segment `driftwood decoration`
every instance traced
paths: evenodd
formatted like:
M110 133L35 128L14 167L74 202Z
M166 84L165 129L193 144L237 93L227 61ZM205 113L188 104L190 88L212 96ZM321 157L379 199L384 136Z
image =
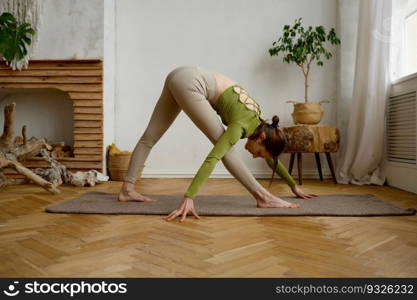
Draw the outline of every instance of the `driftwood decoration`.
M86 172L79 171L75 173L68 171L66 167L54 159L49 153L46 149L41 149L40 152L41 156L50 164L50 168L46 169L40 168L36 168L34 171L36 174L53 183L57 186L63 184L70 184L76 186L93 186L97 183L109 180L107 176L95 170L91 170Z
M61 141L62 142L55 142L47 141L48 145L49 144L53 147L52 151L47 151L50 152L50 156L53 158L73 157L74 157L73 150L71 146L69 145L65 145L65 142Z
M71 147L66 146L62 143L53 143L53 146L47 143L45 139L38 139L33 137L28 140L26 136L26 126L22 126L22 136L18 136L14 137L13 124L13 117L16 103L6 104L4 111L4 128L2 136L0 138L0 186L8 184L8 178L3 174L3 169L7 167L11 167L31 181L41 186L48 191L54 194L61 193L57 187L62 184L69 184L77 186L93 186L97 183L107 181L109 177L95 170L91 170L84 172L80 171L73 173L67 170L66 166L58 162L54 157L63 157L69 155L66 153L71 153ZM37 168L33 171L25 167L20 163L27 158L37 155L38 153L50 164L50 168L46 169L42 168Z
M76 171L78 172L72 174L72 176L70 184L77 186L93 186L97 183L108 181L109 177L95 170L91 170L86 172L82 171Z
M45 139L38 139L34 137L27 139L26 134L26 126L22 126L22 137L14 137L13 123L14 119L14 113L16 105L15 103L10 103L5 106L4 111L4 126L3 133L0 138L0 186L4 185L8 183L8 179L3 173L3 169L7 167L12 167L19 173L23 175L31 181L39 185L51 193L56 194L60 193L55 184L47 181L33 172L29 169L23 166L20 162L39 153L44 148L51 150L53 148L46 143Z
M42 168L36 168L34 171L35 173L43 178L48 181L51 182L57 186L61 185L63 183L69 183L71 179L71 172L67 171L66 166L61 164L49 155L46 149L41 149L40 153L43 159L47 161L50 164L50 168L46 169Z

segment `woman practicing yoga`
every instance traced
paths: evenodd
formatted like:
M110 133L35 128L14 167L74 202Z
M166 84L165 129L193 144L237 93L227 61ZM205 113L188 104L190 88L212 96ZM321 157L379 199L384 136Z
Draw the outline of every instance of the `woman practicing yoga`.
M278 207L295 208L299 205L282 200L273 195L258 182L241 160L234 145L239 139L248 138L244 148L253 154L253 158L262 157L273 170L270 185L276 172L286 181L295 195L301 198L311 198L315 196L304 193L296 184L278 158L286 144L285 134L278 126L279 119L276 115L272 119L272 124L268 124L263 118L259 104L254 101L242 87L220 73L209 71L197 66L181 66L170 72L166 78L162 93L156 104L148 125L145 131L137 143L131 157L126 175L118 197L118 201L134 201L151 202L156 201L135 191L134 186L135 181L142 173L147 158L152 148L171 125L181 110L185 112L193 122L208 138L214 145L196 174L184 195L184 199L180 206L166 217L168 221L182 215L181 221L185 220L187 213L192 213L196 218L200 218L195 210L193 201L200 187L209 176L220 159L229 172L253 195L257 202L257 206L263 208ZM223 124L228 126L225 131Z

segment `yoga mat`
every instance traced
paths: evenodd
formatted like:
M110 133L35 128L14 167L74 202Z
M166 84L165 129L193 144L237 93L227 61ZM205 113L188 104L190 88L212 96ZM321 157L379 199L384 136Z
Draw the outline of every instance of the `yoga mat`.
M373 216L396 215L412 215L416 213L415 208L404 209L388 203L371 194L333 194L329 195L320 195L316 198L308 199L295 198L294 196L280 196L285 200L300 204L300 208L257 208L255 199L250 195L197 195L194 201L194 205L199 215L227 216ZM45 210L51 213L115 214L136 214L167 215L179 206L183 198L182 194L167 195L163 194L142 194L158 201L150 203L142 202L123 202L117 201L117 193L111 193L92 191L75 198L48 206Z

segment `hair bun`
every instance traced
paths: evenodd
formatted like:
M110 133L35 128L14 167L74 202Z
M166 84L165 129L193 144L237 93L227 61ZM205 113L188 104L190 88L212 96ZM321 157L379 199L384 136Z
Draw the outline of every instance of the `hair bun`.
M276 115L274 115L272 119L272 123L271 126L276 128L280 125L278 125L279 121L279 117Z

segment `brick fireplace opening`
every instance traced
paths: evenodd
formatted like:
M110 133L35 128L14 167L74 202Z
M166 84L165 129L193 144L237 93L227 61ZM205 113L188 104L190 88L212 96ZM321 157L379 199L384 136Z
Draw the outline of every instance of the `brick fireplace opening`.
M102 60L31 60L27 69L12 71L2 60L0 64L0 89L10 91L21 91L27 89L27 93L34 89L57 89L67 94L72 104L72 125L73 157L56 158L71 171L84 171L94 169L103 173L103 65ZM50 167L41 157L33 157L22 164L30 168L43 167ZM10 178L24 178L13 169L6 169L5 174ZM19 135L21 128L14 127L15 134ZM46 112L38 118L46 118ZM34 124L25 123L29 128ZM19 111L18 104L15 111ZM39 139L44 136L35 136ZM2 102L2 111L4 106Z

